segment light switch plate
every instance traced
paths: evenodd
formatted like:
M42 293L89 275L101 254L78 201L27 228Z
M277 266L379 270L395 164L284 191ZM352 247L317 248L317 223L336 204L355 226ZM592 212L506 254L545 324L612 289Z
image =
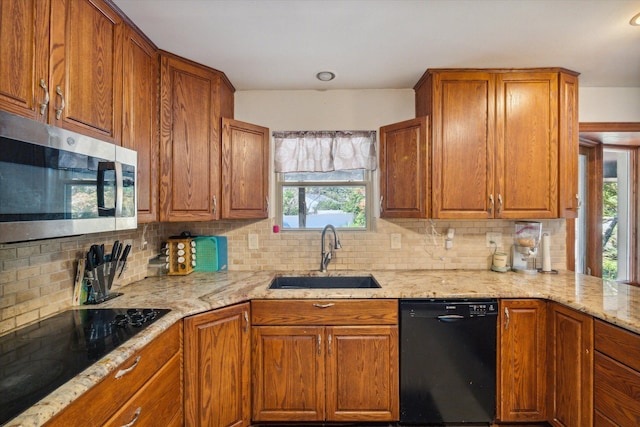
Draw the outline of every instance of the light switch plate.
M257 234L253 234L253 233L248 235L248 243L249 249L254 249L252 250L259 249L258 236Z
M391 233L390 237L391 239L391 249L401 249L401 234L399 233Z

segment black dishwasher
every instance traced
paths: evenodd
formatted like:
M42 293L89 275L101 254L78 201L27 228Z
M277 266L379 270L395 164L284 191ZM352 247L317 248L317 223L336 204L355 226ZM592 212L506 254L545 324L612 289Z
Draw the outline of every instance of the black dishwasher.
M491 423L495 419L496 401L496 328L498 305L496 299L465 299L453 300L431 299L400 299L400 419L402 424L412 424Z

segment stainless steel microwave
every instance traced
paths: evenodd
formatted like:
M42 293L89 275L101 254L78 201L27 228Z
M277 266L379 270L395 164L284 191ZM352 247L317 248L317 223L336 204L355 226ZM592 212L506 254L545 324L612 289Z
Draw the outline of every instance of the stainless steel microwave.
M137 228L136 174L137 164L137 152L116 145L5 112L0 110L0 243L23 241Z

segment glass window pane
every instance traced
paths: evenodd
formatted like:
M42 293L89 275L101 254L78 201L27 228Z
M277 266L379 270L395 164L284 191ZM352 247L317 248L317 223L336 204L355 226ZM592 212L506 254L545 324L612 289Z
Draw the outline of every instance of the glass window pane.
M298 172L284 173L284 181L289 182L301 182L305 181L310 182L340 182L365 181L365 172L362 168L356 170L348 170L328 172Z
M282 203L283 209L282 226L286 229L320 229L329 224L342 228L366 229L366 185L320 186L313 186L299 185L295 186L283 185L282 190Z
M629 258L630 250L629 242L630 230L630 152L625 150L605 149L604 154L603 205L603 224L602 228L603 238L603 278L622 281L628 281L630 277L630 262Z

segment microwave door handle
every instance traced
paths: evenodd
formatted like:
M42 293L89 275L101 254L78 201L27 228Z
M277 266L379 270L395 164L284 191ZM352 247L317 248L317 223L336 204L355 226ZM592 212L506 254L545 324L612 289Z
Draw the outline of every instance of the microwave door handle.
M114 162L115 175L116 179L115 209L115 217L117 218L122 217L124 188L123 179L122 164L119 162Z
M116 162L104 161L98 163L97 184L97 200L98 216L101 217L109 216L113 216L114 214L115 207L107 207L105 204L105 187L106 183L105 176L106 171L115 170L116 168Z

